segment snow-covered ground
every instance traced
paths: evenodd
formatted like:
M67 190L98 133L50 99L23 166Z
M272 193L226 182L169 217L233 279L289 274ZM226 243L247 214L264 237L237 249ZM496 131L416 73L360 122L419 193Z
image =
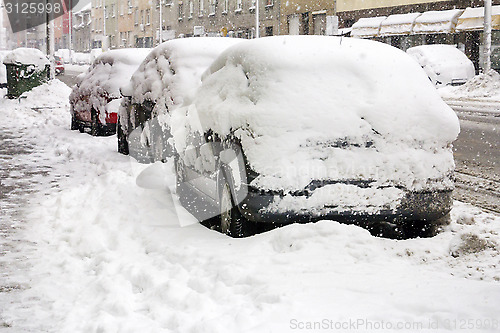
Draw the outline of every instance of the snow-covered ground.
M67 100L70 90L56 79L53 83L35 89L25 100L0 100L0 125L23 134L23 140L34 144L35 152L19 155L17 161L32 166L49 166L47 174L33 185L37 192L30 195L19 209L23 223L15 232L28 243L13 244L20 252L25 251L24 264L1 276L0 286L21 283L23 287L13 291L0 289L0 327L12 332L223 332L356 331L467 331L493 332L500 330L500 218L463 203L455 202L450 225L435 238L399 241L373 237L364 229L331 221L289 226L245 239L232 239L195 223L192 217L179 206L177 198L167 188L175 183L171 164L152 166L164 172L166 190L148 190L137 185L137 177L145 167L116 152L116 137L94 137L69 130L70 121ZM3 266L9 258L8 252L2 259ZM0 181L15 178L15 173Z
M488 72L477 75L462 86L453 87L449 86L438 89L438 91L441 96L455 111L462 112L476 112L497 116L500 112L500 75L496 70L491 70Z

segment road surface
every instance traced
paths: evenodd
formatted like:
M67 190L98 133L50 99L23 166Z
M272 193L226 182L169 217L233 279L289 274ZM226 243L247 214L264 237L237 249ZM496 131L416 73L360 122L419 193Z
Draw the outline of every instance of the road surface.
M456 110L460 120L461 128L461 132L457 140L454 144L454 149L456 165L456 185L455 198L462 201L468 202L494 212L500 213L500 113L484 112L484 109L470 108L465 111L461 108Z
M70 87L72 87L76 82L76 76L77 76L85 71L88 67L89 66L72 65L66 64L65 67L65 72L62 74L56 77Z

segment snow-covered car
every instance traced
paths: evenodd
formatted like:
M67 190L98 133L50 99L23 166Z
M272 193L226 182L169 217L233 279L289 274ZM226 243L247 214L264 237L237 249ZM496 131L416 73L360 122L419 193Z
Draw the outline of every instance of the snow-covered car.
M453 45L436 44L432 45L424 45L408 48L407 53L413 57L417 61L427 74L432 83L439 87L449 85L455 86L464 84L475 75L475 69L471 60L461 51Z
M70 95L70 110L72 115L71 126L72 131L78 129L82 132L89 127L93 136L100 135L112 134L116 132L117 114L121 99L120 90L120 86L129 81L131 76L150 51L150 49L120 49L106 52L102 54L95 60L86 73L80 74L77 78L77 82Z
M171 111L187 100L191 99L194 92L201 84L201 75L218 55L227 48L242 41L237 39L211 37L200 37L196 38L187 38L167 41L155 48L146 58L132 77L129 84L122 88L123 99L119 114L118 139L118 152L128 154L142 162L146 162L162 160L171 155L172 150L169 141L171 137L169 120Z
M208 69L192 103L187 103L172 114L173 138L177 155L175 162L178 195L184 207L200 220L217 220L215 227L234 237L249 235L253 222L265 223L269 226L330 219L367 227L373 234L401 238L432 233L436 226L447 221L452 202L454 160L451 146L459 132L459 123L456 115L442 100L423 71L413 59L402 51L378 42L346 38L314 36L274 36L244 42L225 51Z
M65 68L64 63L62 58L58 56L54 56L55 66L55 74L57 75L64 74Z

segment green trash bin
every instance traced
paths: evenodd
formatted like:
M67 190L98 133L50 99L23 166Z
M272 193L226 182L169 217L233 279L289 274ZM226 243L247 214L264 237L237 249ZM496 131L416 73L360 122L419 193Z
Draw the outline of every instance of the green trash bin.
M10 63L12 64L5 64L7 75L7 98L18 98L25 92L30 90L48 81L50 73L50 65L46 65L42 70L35 65L29 64Z

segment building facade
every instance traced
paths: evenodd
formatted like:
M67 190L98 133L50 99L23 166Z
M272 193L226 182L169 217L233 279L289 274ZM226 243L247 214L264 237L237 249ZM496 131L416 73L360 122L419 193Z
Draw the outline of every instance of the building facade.
M91 15L91 4L89 4L83 8L79 11L74 13L72 22L73 30L73 40L72 47L75 52L90 52L92 47L91 30L91 24L92 20Z

